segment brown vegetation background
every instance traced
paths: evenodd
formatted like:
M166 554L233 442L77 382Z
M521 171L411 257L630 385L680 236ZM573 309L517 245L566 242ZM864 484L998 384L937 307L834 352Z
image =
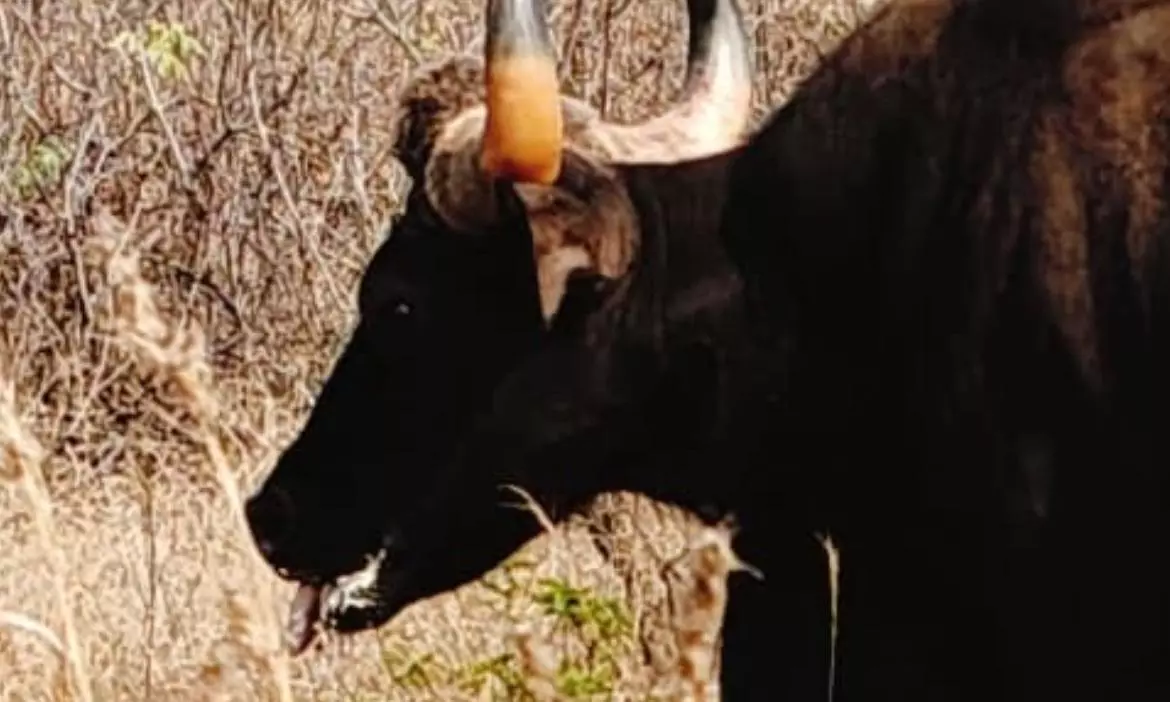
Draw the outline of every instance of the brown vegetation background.
M604 495L590 514L537 540L482 582L413 607L382 630L338 642L293 661L278 652L278 629L290 592L256 558L240 524L239 499L256 485L299 426L350 326L354 284L407 183L389 154L388 113L409 70L455 51L479 52L482 4L459 0L10 0L0 6L0 702L154 700L692 699L699 693L670 688L687 666L671 632L693 625L682 598L696 578L721 577L728 565L701 548L670 566L701 534L689 517L645 499ZM671 101L680 84L686 34L681 0L553 0L549 9L561 46L563 87L621 122L642 119ZM779 103L864 13L850 0L740 0L757 50L757 117Z

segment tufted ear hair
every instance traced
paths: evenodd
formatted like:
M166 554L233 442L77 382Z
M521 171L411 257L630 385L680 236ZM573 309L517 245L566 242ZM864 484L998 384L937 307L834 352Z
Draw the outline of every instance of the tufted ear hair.
M541 291L543 315L550 321L559 308L569 278L576 271L582 270L613 279L622 277L636 256L639 243L639 229L623 183L611 167L576 150L565 150L562 155L558 178L551 188L520 183L516 189L527 208L534 232L534 248Z
M482 59L471 55L457 54L420 67L399 90L391 120L393 154L415 182L423 182L426 167L443 132L452 121L467 110L482 105L484 98L484 83Z

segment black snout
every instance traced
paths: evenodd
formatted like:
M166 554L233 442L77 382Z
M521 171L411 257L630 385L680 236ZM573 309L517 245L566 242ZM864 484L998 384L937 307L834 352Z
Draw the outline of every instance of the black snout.
M281 555L286 549L288 540L294 529L296 516L293 501L288 492L276 485L269 485L247 500L245 507L246 515L252 535L261 554L269 561L275 564L281 560Z

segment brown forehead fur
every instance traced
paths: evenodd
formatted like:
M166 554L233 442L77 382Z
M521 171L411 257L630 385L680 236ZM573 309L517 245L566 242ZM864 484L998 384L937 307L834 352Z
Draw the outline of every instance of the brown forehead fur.
M441 208L450 225L472 231L482 213L490 212L491 202L477 178L478 140L482 134L485 116L482 61L472 57L456 56L417 71L402 91L395 121L395 153L414 180L422 179L432 203L461 203L459 209ZM556 188L519 184L516 189L528 209L546 317L551 314L560 298L568 273L577 268L594 267L604 275L620 275L633 255L635 232L623 202L602 203L593 199L597 192L585 197ZM566 147L592 160L598 180L609 178L601 160L616 151L623 153L633 150L618 138L614 144L590 126L596 124L597 114L587 103L562 95ZM669 143L661 143L659 148L671 148Z
M482 61L470 56L454 56L443 61L420 69L407 83L399 94L397 112L394 120L395 134L393 143L396 156L414 179L420 177L443 127L462 111L484 101L484 78Z
M886 195L906 200L895 206L860 201L857 206L900 211L898 226L971 233L932 246L971 247L965 255L979 262L981 281L933 283L932 295L976 295L976 309L988 310L1011 283L1013 267L1026 260L1026 283L1091 387L1104 388L1121 369L1110 361L1108 326L1117 315L1137 314L1146 319L1170 268L1167 252L1170 213L1170 0L1037 0L1021 15L1020 3L997 0L896 0L879 12L869 29L850 38L789 105L785 138L811 146L784 152L795 181L789 201L800 209L819 187L844 189L860 198L877 198L885 178L915 178ZM910 139L922 151L887 164L873 146L893 139ZM819 173L843 173L822 165L832 158L855 164L856 183L817 181ZM983 336L985 318L978 315L964 334ZM814 145L828 125L836 136L832 145ZM915 274L902 283L910 289L924 280ZM923 245L891 241L883 246Z

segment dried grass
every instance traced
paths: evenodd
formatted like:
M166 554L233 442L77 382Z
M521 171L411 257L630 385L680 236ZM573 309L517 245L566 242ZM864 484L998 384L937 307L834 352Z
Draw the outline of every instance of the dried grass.
M678 644L672 605L688 597L658 574L701 534L695 519L641 497L604 495L585 518L548 532L479 583L412 607L391 625L292 661L278 651L278 620L289 591L259 561L243 531L240 496L253 488L297 429L351 323L353 285L403 192L403 176L388 156L390 106L407 69L446 52L479 49L480 3L272 0L268 2L13 0L0 8L0 484L0 702L139 700L454 700L561 694L604 674L614 699L644 699L650 691L677 683L679 665L705 669L713 657L709 641L723 605L687 624L706 650ZM551 2L562 52L564 87L621 120L636 120L667 101L679 84L684 44L677 1ZM760 52L757 115L781 100L844 30L825 19L824 0L744 2ZM613 662L588 668L600 640L562 629L541 596L556 587L607 612L615 601L629 609L632 636L656 653L612 635Z

